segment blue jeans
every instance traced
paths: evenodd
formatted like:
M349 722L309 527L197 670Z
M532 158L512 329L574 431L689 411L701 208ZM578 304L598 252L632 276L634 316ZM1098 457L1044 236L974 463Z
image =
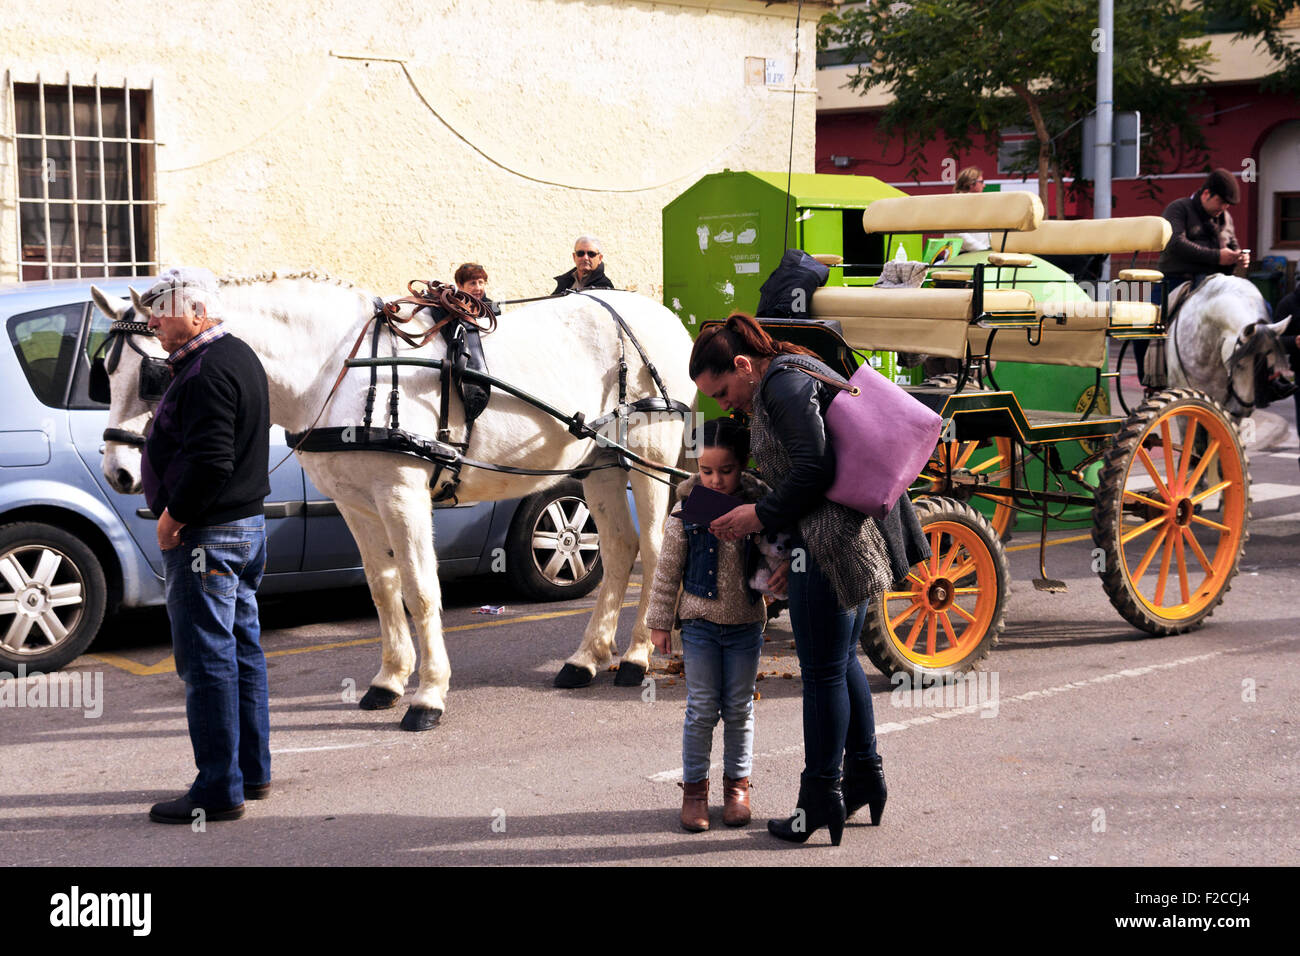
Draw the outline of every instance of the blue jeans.
M261 580L265 562L265 522L261 515L212 526L187 526L181 530L181 545L163 552L167 603L177 672L186 685L186 713L198 774L189 792L195 802L221 810L244 803L244 784L256 785L270 783L269 700L265 659L259 642L260 628L255 592Z
M871 691L857 656L857 641L866 620L868 601L854 608L841 610L831 585L805 545L806 567L803 572L792 571L789 577L789 610L802 679L803 720L805 759L803 779L839 780L842 758L866 758L876 756L876 740Z
M749 777L752 764L753 732L753 694L763 640L763 624L720 625L703 619L691 619L682 622L682 640L687 690L687 706L683 729L682 757L684 783L697 783L708 779L714 727L720 716L724 722L724 773L731 779Z

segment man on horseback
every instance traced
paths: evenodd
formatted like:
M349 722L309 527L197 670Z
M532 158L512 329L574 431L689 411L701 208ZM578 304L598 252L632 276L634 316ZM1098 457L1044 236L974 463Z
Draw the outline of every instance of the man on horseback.
M1228 206L1240 201L1239 189L1232 172L1218 167L1209 174L1197 194L1173 201L1162 214L1172 225L1172 236L1157 265L1171 290L1183 282L1211 273L1231 274L1237 266L1249 267L1250 253L1239 248Z

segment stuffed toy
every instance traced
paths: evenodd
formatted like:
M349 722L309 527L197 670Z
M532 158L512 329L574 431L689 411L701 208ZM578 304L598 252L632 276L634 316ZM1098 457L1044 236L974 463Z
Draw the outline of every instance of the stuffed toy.
M780 592L773 592L769 587L772 573L790 558L790 534L782 532L763 532L757 536L757 547L764 559L748 583L750 587L777 600L788 600L788 594L784 589Z

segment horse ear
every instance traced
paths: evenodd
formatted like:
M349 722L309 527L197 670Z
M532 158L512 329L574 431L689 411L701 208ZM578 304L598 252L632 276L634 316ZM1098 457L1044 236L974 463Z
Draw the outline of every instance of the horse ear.
M125 300L107 294L93 284L91 290L92 298L97 308L113 321L117 321L126 310L128 306Z
M140 294L131 286L130 291L131 296L137 315L142 316L146 321L150 313L150 308L144 303Z
M1275 323L1269 324L1266 326L1275 333L1279 335L1283 333L1291 320L1289 316L1284 318Z

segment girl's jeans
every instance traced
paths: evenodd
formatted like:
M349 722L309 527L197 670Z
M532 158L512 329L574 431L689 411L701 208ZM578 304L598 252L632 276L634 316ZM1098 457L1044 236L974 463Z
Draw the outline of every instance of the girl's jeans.
M789 610L802 679L805 768L802 775L805 780L839 780L842 758L874 757L877 751L871 692L857 657L857 642L866 618L868 602L842 611L831 586L809 552L805 571L789 574Z
M751 772L753 741L753 692L763 640L763 622L738 625L721 625L702 619L690 619L682 623L682 641L688 697L683 730L682 756L684 783L697 783L708 779L713 731L720 715L724 722L724 773L731 779L747 778Z

